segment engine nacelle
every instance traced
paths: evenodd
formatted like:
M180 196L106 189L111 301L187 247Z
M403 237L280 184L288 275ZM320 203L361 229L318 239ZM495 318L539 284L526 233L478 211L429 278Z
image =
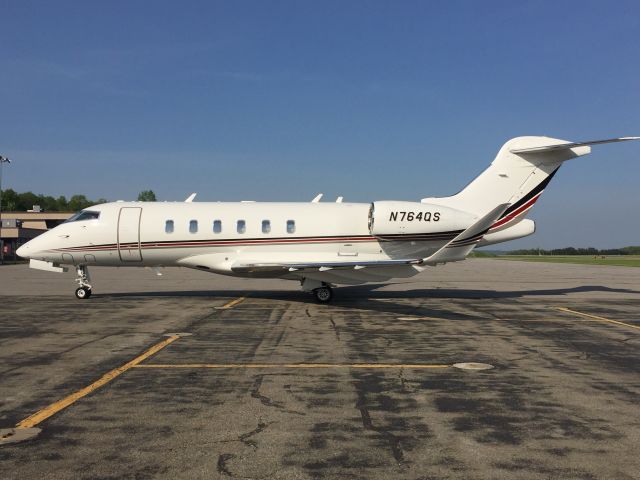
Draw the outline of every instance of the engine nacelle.
M534 233L536 229L534 221L529 219L522 219L517 223L507 228L494 232L488 232L477 246L484 246L513 240L525 237Z
M416 202L388 201L379 201L372 203L369 216L369 226L371 235L379 237L402 235L414 235L461 231L470 226L477 218L472 214L440 205Z

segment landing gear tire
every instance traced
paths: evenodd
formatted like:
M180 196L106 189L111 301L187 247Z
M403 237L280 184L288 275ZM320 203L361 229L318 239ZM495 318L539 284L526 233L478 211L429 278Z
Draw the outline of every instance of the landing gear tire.
M85 287L81 287L76 289L75 294L78 299L88 299L91 295L91 290Z
M324 287L317 288L313 290L313 294L315 298L318 303L328 303L332 300L333 294L332 289L328 286L322 286Z

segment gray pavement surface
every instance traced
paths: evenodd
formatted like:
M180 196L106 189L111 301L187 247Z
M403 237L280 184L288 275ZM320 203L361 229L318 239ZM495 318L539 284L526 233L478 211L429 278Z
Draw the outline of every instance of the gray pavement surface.
M0 479L193 478L313 479L317 478L394 479L478 478L539 479L640 479L640 269L475 259L432 269L416 277L389 284L338 288L333 305L317 305L292 282L227 278L190 270L166 269L162 278L145 269L93 269L94 296L82 301L74 298L73 275L30 270L24 265L0 266L0 429L11 428L29 416L94 382L108 371L126 364L173 332L190 332L99 388L38 424L40 436L22 443L0 445ZM451 368L460 361L492 364L494 369L475 371ZM224 309L217 308L245 296L244 300Z

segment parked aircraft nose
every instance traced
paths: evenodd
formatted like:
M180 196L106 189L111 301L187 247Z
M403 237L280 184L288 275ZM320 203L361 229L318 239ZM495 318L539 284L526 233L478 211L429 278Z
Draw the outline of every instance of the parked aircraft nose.
M31 242L27 242L27 243L23 245L16 250L16 254L21 257L24 258L29 258L30 248L28 244Z

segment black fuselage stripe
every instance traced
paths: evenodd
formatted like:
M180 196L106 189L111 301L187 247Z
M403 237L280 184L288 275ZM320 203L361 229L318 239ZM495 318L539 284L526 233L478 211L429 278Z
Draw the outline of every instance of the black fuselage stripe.
M505 217L522 206L538 194L542 192L546 187L557 172L560 167L557 167L554 171L549 174L545 179L521 199L512 205L504 212L500 218L501 219Z
M122 249L143 248L188 248L201 246L206 247L221 247L240 244L248 246L297 244L306 243L333 243L383 241L430 241L449 240L460 234L462 230L456 231L417 234L395 234L374 236L368 235L335 236L313 237L287 237L265 238L230 238L222 239L218 238L195 240L160 240L140 242L114 243L109 244L69 247L62 250L66 251L96 251L106 249Z

